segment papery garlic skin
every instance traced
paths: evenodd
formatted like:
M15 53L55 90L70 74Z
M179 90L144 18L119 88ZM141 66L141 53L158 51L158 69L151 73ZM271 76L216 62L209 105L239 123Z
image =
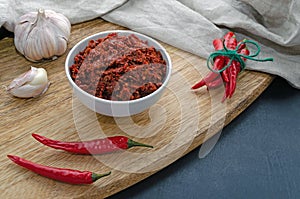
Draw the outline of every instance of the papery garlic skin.
M47 10L39 9L38 12L31 12L21 16L19 20L16 24L14 31L14 43L18 51L25 56L28 60L33 61L39 61L43 59L49 59L53 57L62 55L67 49L67 45L71 30L71 25L69 19L62 14L58 13L51 10Z
M22 98L26 98L37 97L41 95L46 92L50 84L48 80L47 73L45 69L41 68L30 67L32 69L27 72L22 74L13 80L9 86L8 85L7 91L11 94L16 97Z

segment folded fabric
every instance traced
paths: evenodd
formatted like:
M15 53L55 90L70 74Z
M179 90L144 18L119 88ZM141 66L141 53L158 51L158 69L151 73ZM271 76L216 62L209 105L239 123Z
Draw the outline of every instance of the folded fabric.
M8 29L13 30L13 24L15 19L22 14L32 10L35 6L37 8L41 7L54 10L67 16L73 24L99 17L109 21L148 35L174 46L205 58L213 51L212 44L212 40L221 36L230 29L236 32L238 38L245 38L254 40L260 43L262 48L260 58L273 57L275 61L261 63L248 61L246 69L265 72L283 77L293 86L300 89L300 27L297 25L300 24L300 1L294 0L178 0L170 0L166 1L158 0L104 0L100 2L95 0L87 1L83 0L79 1L56 1L58 0L33 1L26 3L20 0L10 1L0 0L0 14L1 12L0 24Z
M156 0L149 1L145 0L131 0L119 8L103 16L105 20L125 26L129 28L149 35L177 47L206 58L213 49L211 43L213 39L222 36L229 29L241 34L237 34L238 38L245 38L254 40L260 43L262 47L260 57L273 57L275 62L267 62L261 63L248 61L246 69L255 70L277 75L282 77L289 81L296 88L300 89L300 32L298 24L300 23L300 14L298 11L300 7L300 1L292 0L244 0L240 1L234 0L170 0L166 1Z
M128 1L129 0L103 0L99 1L95 0L75 0L77 1L69 0L41 0L43 1L35 0L28 1L20 0L0 0L0 27L3 26L8 30L13 32L15 22L17 21L19 17L26 13L36 11L40 8L52 10L63 14L70 20L71 24L74 24L90 20L101 16L106 13L111 11L116 8Z

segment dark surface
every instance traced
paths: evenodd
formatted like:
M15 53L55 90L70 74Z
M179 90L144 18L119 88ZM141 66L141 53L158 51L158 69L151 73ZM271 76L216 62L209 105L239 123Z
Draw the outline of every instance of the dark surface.
M127 198L135 199L172 198L255 198L300 198L300 90L294 89L284 80L277 77L267 90L245 111L227 126L223 130L222 135L213 150L203 159L198 158L199 147L198 148L161 171L141 182L125 190L110 197L110 199Z
M5 28L1 27L0 30L0 40L6 37L13 37L13 33L6 30Z

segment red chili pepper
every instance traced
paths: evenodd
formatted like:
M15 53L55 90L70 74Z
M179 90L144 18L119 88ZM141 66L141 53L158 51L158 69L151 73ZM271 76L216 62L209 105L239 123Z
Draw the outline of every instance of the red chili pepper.
M236 61L233 60L231 64L227 69L222 72L222 76L224 80L225 83L226 81L225 87L225 91L224 96L222 101L224 101L227 97L231 97L235 89L236 85L236 81L237 75L239 71L237 71ZM227 48L231 50L232 50L236 49L237 45L238 45L235 34L232 32L228 32L228 33L224 35L225 42L224 42ZM238 43L241 44L239 48L240 49L242 49L246 47L246 45L240 43L242 42L242 41ZM225 61L226 65L228 64L230 60L226 56ZM234 70L233 68L234 66Z
M191 89L196 89L200 88L205 85L205 82L203 78L202 80L201 80L197 83L194 85L193 85Z
M237 42L235 34L232 32L228 32L228 33L224 35L225 42L224 42L226 47L231 50L235 49L237 45Z
M70 169L53 167L37 164L24 159L17 156L9 155L7 155L8 158L18 165L28 169L42 176L59 181L72 184L90 184L103 177L111 174L111 172L110 172L103 174L98 174L88 171L82 171Z
M245 42L247 40L245 39L242 40L236 45L240 47L238 48L237 52L240 53L242 49L246 48L246 44L241 42Z
M222 50L224 48L222 39L218 38L219 39L214 39L213 41L213 45L216 51L217 50Z
M223 38L226 40L227 38L227 40L235 36L234 32L230 31L226 33Z
M214 49L217 51L219 50L223 50L224 48L222 39L218 38L219 39L215 39L213 42ZM214 68L215 70L219 70L223 68L225 63L224 64L225 60L224 61L225 57L223 56L219 56L215 59L219 58L217 59L222 59L221 62L222 60L223 64L222 66L221 64Z
M127 149L135 146L148 147L153 148L153 146L148 145L136 142L124 136L117 136L100 139L93 140L80 142L64 142L56 140L53 140L37 134L32 134L33 137L38 141L45 145L56 149L60 149L69 152L79 154L102 154L112 152L123 149Z
M223 86L223 81L221 77L218 77L218 78L211 82L208 82L206 85L208 90L211 89L217 88L221 86L222 84Z
M229 68L228 68L224 70L221 74L224 82L228 83L229 81L229 71L228 73Z
M237 77L240 71L241 71L241 67L239 62L235 60L233 60L231 65L228 69L228 73L230 77L230 78L227 90L225 93L225 98L229 97L230 99L235 91L236 87L236 85ZM250 53L250 52L246 46L242 49L241 48L240 54L249 55ZM242 57L243 60L246 61L246 58Z
M223 102L226 100L229 95L230 90L228 89L230 89L230 85L229 82L227 83L225 83L225 91L223 96L222 101Z
M241 70L241 64L237 61L235 60L234 59L230 68L229 67L230 71L230 85L229 92L227 96L228 96L230 99L235 91L236 87L237 76ZM250 53L250 52L245 46L242 50L241 48L240 54L249 55ZM243 60L246 61L246 58L242 57Z
M224 38L225 42L224 42L227 48L232 50L236 48L237 44L237 39L236 41L235 34L232 32L227 32L229 33L225 34L223 38ZM230 79L230 77L229 70L230 66L222 72L222 77L224 81L225 82L229 83ZM224 57L224 60L225 64L223 65L227 65L229 62L230 61L228 57Z
M215 80L215 79L219 77L219 73L211 72L210 72L206 77L201 80L193 86L192 85L192 89L197 89ZM214 63L214 69L217 70L221 69L224 65L224 59L219 57L216 57Z
M218 78L219 74L214 72L210 72L208 75L193 86L192 85L192 89L197 89L203 86L208 84L213 81L217 78ZM215 58L214 63L213 69L215 70L219 70L223 68L224 66L224 58L223 56L219 56ZM223 43L221 39L216 39L213 41L213 45L215 49L216 50L222 50L223 48Z
M245 48L241 49L240 54L247 55L251 54L250 53L250 52L246 46ZM237 71L237 75L241 70L241 63L235 60L232 61L236 64ZM245 63L247 59L243 57L240 58L242 58Z
M229 88L230 86L229 90L229 94L228 96L230 99L235 91L236 85L237 76L240 70L240 67L236 64L238 63L237 61L233 61L229 71L230 71L230 75Z
M223 50L224 48L222 39L218 38L219 39L215 39L213 42L214 49L217 51L219 50ZM220 65L217 67L213 69L217 69L219 70L223 68L224 66L225 65ZM217 58L225 59L224 58L226 57L222 56L218 56Z
M249 49L245 47L246 48L241 49L240 54L247 55L251 54L250 53ZM244 61L245 63L246 59L247 58L242 57L242 58Z
M223 81L228 83L229 81L229 67L227 68L223 71L221 73L223 80ZM229 64L230 61L228 57L224 57L224 64L226 67L228 63Z

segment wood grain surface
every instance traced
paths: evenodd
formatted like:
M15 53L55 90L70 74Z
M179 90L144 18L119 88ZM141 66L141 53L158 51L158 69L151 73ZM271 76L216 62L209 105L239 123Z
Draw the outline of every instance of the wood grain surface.
M6 37L0 40L0 117L0 130L1 134L0 143L0 155L1 173L0 198L104 198L120 191L144 179L167 166L200 145L218 132L253 102L273 80L273 76L259 72L245 71L239 76L237 89L233 97L224 103L220 102L223 95L224 88L207 91L205 87L196 92L191 92L190 87L203 76L208 73L204 60L198 57L161 42L171 56L173 67L172 75L167 88L159 102L149 109L132 117L118 118L109 117L94 113L82 105L73 94L64 72L64 64L67 53L77 42L86 37L101 31L121 29L126 29L99 19L94 20L72 26L72 30L67 52L56 60L37 63L29 62L21 55L16 52L12 37ZM31 137L31 133L37 133L53 139L68 141L88 140L113 135L126 135L135 140L153 145L154 149L144 148L132 148L128 150L98 156L76 155L47 147L39 143ZM99 173L112 171L111 175L101 179L91 185L70 185L42 177L12 163L5 155L9 154L16 155L37 163L51 166L93 171ZM30 69L30 66L46 68L51 85L48 91L41 98L19 99L8 94L5 89L15 77Z

